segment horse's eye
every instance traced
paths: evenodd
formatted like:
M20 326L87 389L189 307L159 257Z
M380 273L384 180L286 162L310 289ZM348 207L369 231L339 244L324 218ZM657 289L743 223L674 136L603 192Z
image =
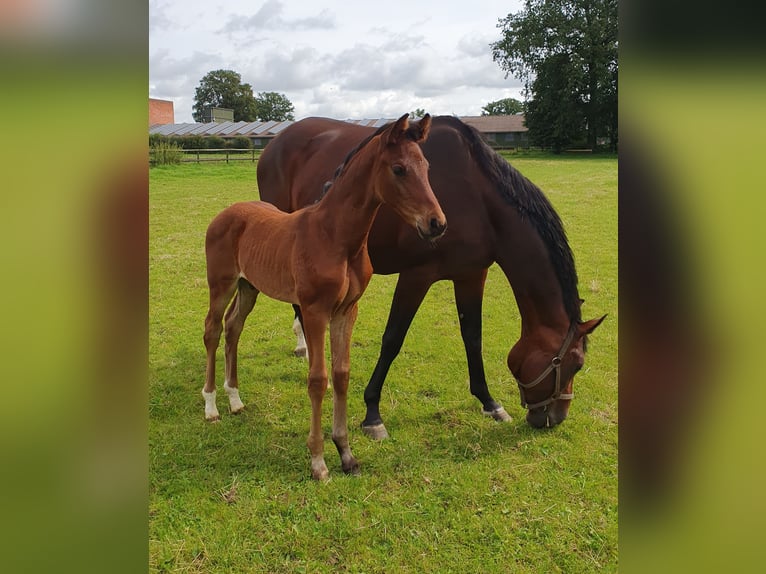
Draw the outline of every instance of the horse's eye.
M395 175L397 176L401 176L405 175L406 171L406 170L402 165L396 164L392 166L392 170Z

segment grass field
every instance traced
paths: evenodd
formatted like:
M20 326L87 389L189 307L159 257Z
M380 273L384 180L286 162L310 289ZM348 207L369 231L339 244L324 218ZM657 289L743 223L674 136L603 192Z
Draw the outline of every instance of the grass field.
M591 338L585 369L577 376L569 418L555 430L530 430L504 358L519 335L520 321L510 287L496 265L490 269L484 307L484 356L490 390L515 419L503 425L483 416L467 385L467 370L450 283L437 283L428 295L388 376L380 408L392 438L377 444L367 439L358 427L365 413L362 393L376 360L396 277L375 275L362 301L353 339L349 415L351 445L363 469L360 477L345 477L330 437L331 400L325 400L326 457L332 480L324 484L311 481L306 441L309 417L305 361L293 358L292 308L261 296L240 341L240 382L246 410L241 416L228 416L224 393L218 393L222 421L214 425L204 422L202 395L205 361L202 333L207 301L204 254L204 232L213 215L232 202L258 197L253 163L184 165L150 170L150 570L154 572L617 572L617 160L612 157L561 157L526 155L511 159L517 168L544 189L564 221L578 266L584 319L610 314ZM219 389L222 382L222 344L219 353Z

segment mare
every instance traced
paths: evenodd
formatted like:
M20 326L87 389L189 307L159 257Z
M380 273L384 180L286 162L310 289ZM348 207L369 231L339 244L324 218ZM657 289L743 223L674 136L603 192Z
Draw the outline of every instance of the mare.
M339 452L344 473L358 473L359 466L349 447L346 412L350 362L350 340L357 313L357 302L368 285L372 272L367 246L368 234L379 207L384 202L424 238L435 239L445 231L447 221L429 184L427 175L428 165L418 144L427 137L431 121L430 115L411 125L406 115L368 135L346 158L321 202L290 213L281 212L271 204L260 202L236 203L219 213L208 227L205 244L210 302L205 324L204 341L207 353L206 381L202 392L205 402L205 418L212 421L220 418L215 402L215 360L225 312L225 388L232 414L245 408L239 396L237 369L237 345L246 318L253 308L259 293L299 306L309 350L308 392L311 402L311 421L308 439L312 476L320 481L330 476L324 460L321 421L322 402L328 383L325 361L325 335L329 323L331 344L333 396L333 440Z
M573 375L583 366L587 337L605 317L582 322L574 259L560 218L541 190L487 145L478 132L455 117L433 117L430 137L421 147L430 164L429 181L450 223L448 232L435 245L423 243L384 206L378 213L370 233L368 247L375 274L400 273L376 366L364 394L367 410L362 426L368 436L378 440L387 436L379 408L382 387L390 366L400 350L412 319L433 282L451 279L467 358L471 392L482 404L484 413L502 422L511 418L491 395L487 386L482 356L482 297L488 267L496 261L511 285L521 316L521 336L508 353L507 364L518 384L522 406L529 409L525 420L535 428L557 425L566 418L572 398ZM369 127L323 118L306 118L288 127L265 148L257 168L260 198L288 212L314 202L323 190L316 183L331 178L330 166L373 130Z

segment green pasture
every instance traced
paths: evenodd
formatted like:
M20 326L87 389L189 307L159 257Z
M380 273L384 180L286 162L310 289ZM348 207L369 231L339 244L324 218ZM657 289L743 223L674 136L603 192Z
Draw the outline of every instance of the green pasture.
M220 423L205 423L201 393L206 358L201 338L207 303L204 252L205 229L216 212L236 201L258 198L255 167L251 162L191 164L150 169L150 445L149 551L151 572L456 572L617 572L617 160L613 157L508 156L517 168L543 188L563 219L577 262L584 319L610 314L591 338L585 368L577 377L569 418L556 429L534 430L526 425L517 389L505 365L506 354L519 336L520 320L508 281L495 265L489 272L484 307L484 358L490 389L515 420L502 424L481 415L479 402L469 395L466 364L450 282L432 287L388 376L380 409L392 438L377 444L366 438L358 427L364 415L363 391L376 360L396 277L375 275L362 300L353 339L349 415L351 446L362 467L362 476L344 476L330 435L331 390L325 400L326 458L332 479L324 484L311 481L306 444L310 411L305 382L307 362L293 357L292 307L261 297L248 320L239 346L241 393L247 410L240 416L228 415L225 393L219 391ZM219 390L222 384L222 343L219 349Z

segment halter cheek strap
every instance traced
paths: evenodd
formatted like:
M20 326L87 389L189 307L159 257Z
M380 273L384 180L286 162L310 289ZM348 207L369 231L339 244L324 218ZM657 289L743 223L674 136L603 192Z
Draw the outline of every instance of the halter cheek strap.
M574 393L561 393L561 367L562 357L573 340L577 325L573 322L562 345L562 346L556 355L552 358L550 363L546 368L535 380L530 383L522 383L519 379L514 376L519 388L521 400L521 406L530 410L546 406L559 399L563 399L570 400L574 397ZM543 401L531 404L527 402L524 391L534 387L543 381L552 371L555 371L555 387L552 395Z

